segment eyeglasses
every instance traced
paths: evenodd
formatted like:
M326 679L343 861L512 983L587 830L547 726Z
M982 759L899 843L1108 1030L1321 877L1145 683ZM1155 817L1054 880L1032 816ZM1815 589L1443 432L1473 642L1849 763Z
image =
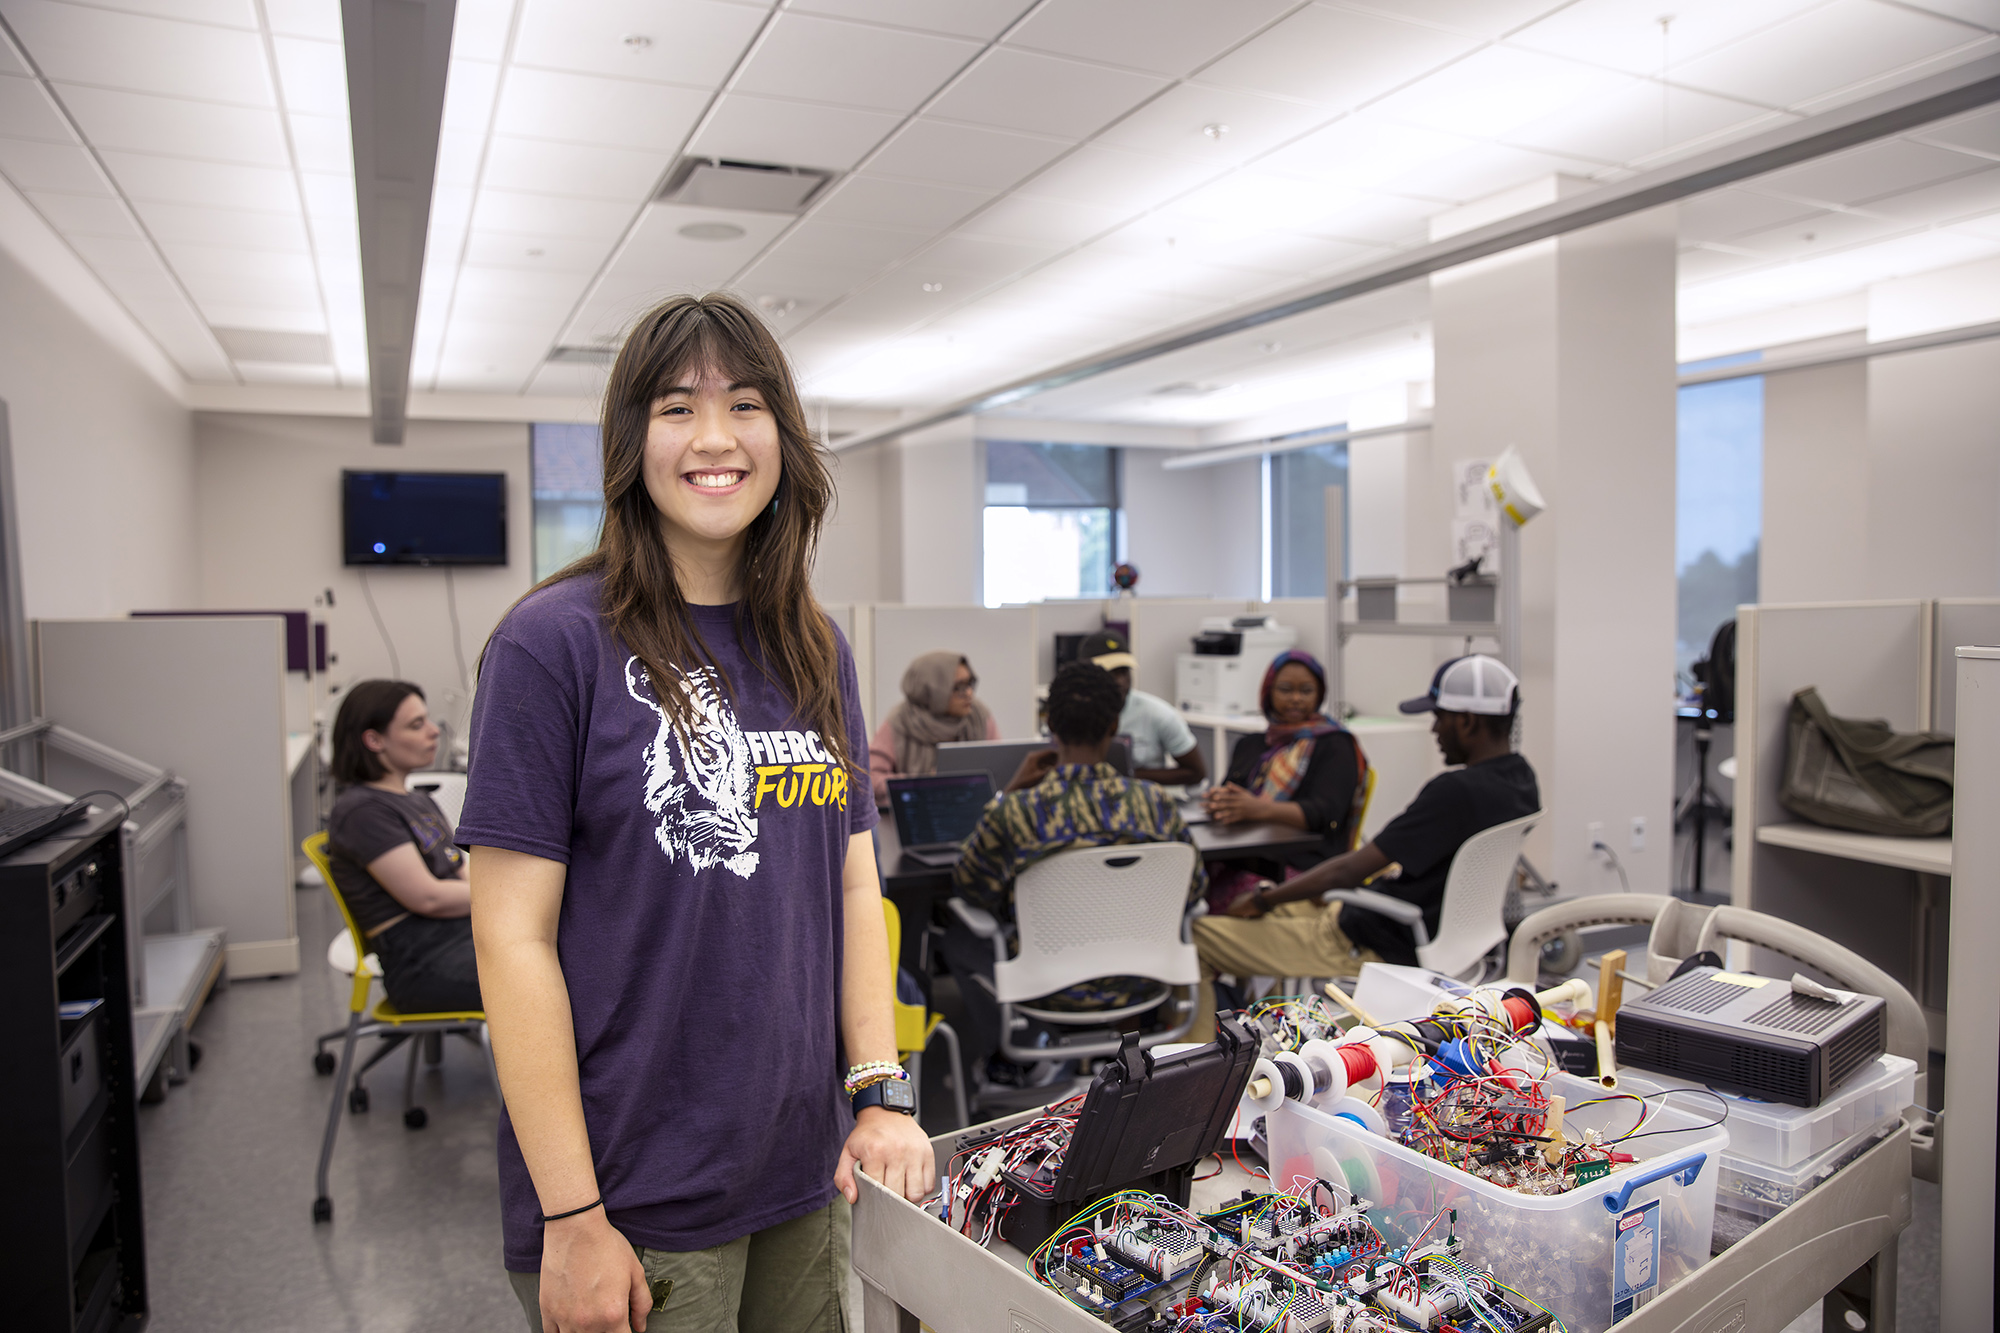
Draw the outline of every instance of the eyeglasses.
M955 695L963 694L970 695L977 689L978 679L975 675L963 681L954 681L950 691Z

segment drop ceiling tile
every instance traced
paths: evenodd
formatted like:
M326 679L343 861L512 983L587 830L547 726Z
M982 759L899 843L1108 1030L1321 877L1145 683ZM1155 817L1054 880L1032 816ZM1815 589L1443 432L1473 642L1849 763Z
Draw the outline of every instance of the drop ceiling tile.
M1667 9L1634 4L1629 0L1577 0L1509 38L1509 44L1648 76L1658 76L1664 64L1676 80L1690 60L1824 4L1827 0L1730 0L1726 3L1677 4L1664 40L1659 18Z
M303 171L352 174L352 158L351 137L347 122L343 119L313 115L295 114L288 117L292 140L299 168Z
M607 244L616 238L633 219L633 206L620 202L512 192L488 188L481 191L473 212L474 224L484 230L602 238Z
M1468 203L1548 175L1563 174L1589 179L1600 169L1593 164L1546 153L1494 144L1476 146L1419 168L1388 183L1393 189L1415 196L1436 198L1457 203Z
M958 292L1004 280L1058 254L1056 246L1027 244L973 236L955 235L940 240L898 271L920 290L924 281L943 282L945 292Z
M784 101L770 98L731 94L724 97L689 148L693 154L841 172L853 167L902 121L894 113Z
M462 60L454 60L449 66L441 124L447 131L456 130L483 136L490 128L500 77L500 66L496 63Z
M496 135L491 139L483 183L491 188L620 201L635 205L650 196L669 166L668 155L586 145L561 144Z
M1042 199L1020 194L1005 196L960 229L966 234L1067 247L1082 242L1113 228L1130 215L1126 210L1068 201Z
M237 322L219 314L218 310L245 307L295 312L302 318L309 314L317 320L321 309L317 281L309 277L283 278L262 278L230 273L182 275L182 281L213 325L233 325Z
M1896 70L1901 67L1964 46L1974 35L1961 25L1929 15L1863 0L1835 0L1711 54L1673 68L1674 81L1775 106L1793 106Z
M1901 140L1891 140L1867 145L1756 178L1757 190L1818 203L1857 205L1874 198L1924 186L1976 171L1989 164L1985 159L1939 147Z
M1914 136L1925 142L1945 145L2000 158L2000 108L1988 107L1969 115L1917 131Z
M101 157L122 190L131 199L275 212L294 212L298 206L298 192L293 173L284 169L195 161L106 150Z
M1866 212L1916 223L1940 225L2000 209L2000 166L1989 166L1983 170L1944 183L1872 200L1866 206Z
M1136 228L1161 236L1179 233L1193 240L1209 236L1219 243L1250 241L1269 231L1312 231L1356 200L1356 192L1311 179L1253 169L1231 173L1188 194L1148 218L1135 221L1127 232Z
M94 147L206 160L286 168L290 166L281 119L274 109L235 106L62 84L57 91Z
M88 235L133 237L141 234L122 203L114 197L36 191L28 193L31 202L49 223L64 235Z
M1006 190L1068 149L1068 143L998 130L949 124L920 117L904 127L868 164L871 172L917 180L999 190Z
M311 256L299 253L180 242L161 242L161 248L177 274L194 289L195 284L213 279L240 279L251 282L303 284L315 288L314 307L318 304L316 291L317 275Z
M926 112L941 119L1081 140L1169 85L1161 76L1114 69L1006 47L994 47Z
M1376 115L1429 129L1475 137L1501 137L1522 126L1562 112L1579 110L1594 100L1632 89L1636 81L1630 76L1578 62L1497 46L1476 52L1415 84L1384 97L1370 109Z
M1487 38L1499 37L1564 8L1565 0L1371 0L1342 0L1342 7L1454 29Z
M560 303L564 315L578 298L587 279L575 273L512 267L489 267L467 264L459 270L454 297L455 307L463 311L467 299L494 301L514 300L529 303ZM524 318L513 321L518 323L533 322Z
M519 323L532 323L541 330L541 340L546 344L573 310L586 279L576 278L572 285L578 289L565 296L521 297L466 284L462 278L453 300L452 317L455 325L462 321L483 323L494 320L507 320Z
M336 382L336 370L330 365L319 366L239 361L235 363L238 372L246 383L333 386Z
M259 25L252 0L97 0L96 7L109 10L191 23L209 24L255 31Z
M600 240L561 236L526 235L473 228L466 237L465 262L472 265L540 269L552 272L594 273L606 258L605 246Z
M1440 210L1436 202L1388 193L1362 192L1354 202L1345 205L1312 228L1312 233L1337 238L1354 239L1381 245L1404 246L1422 243L1428 239L1428 219Z
M30 77L0 77L0 126L6 137L60 143L74 143L74 137L67 124L51 104L38 83Z
M1330 114L1323 108L1196 84L1180 84L1141 108L1098 137L1097 143L1176 157L1222 169L1245 162L1326 122Z
M1694 144L1776 127L1795 118L1729 98L1677 87L1666 88L1653 81L1635 81L1555 113L1521 125L1502 136L1510 143L1608 163L1629 164L1647 161L1670 150L1682 150Z
M980 51L979 43L967 39L885 28L783 11L732 86L736 91L904 113L912 111Z
M1029 0L795 0L789 7L792 11L861 20L985 40L995 37L1032 5Z
M1455 157L1475 142L1463 137L1359 116L1343 119L1259 160L1259 168L1295 174L1340 188L1369 189L1387 185L1426 165Z
M1225 5L1196 0L1051 0L1008 37L1011 45L1181 77L1211 61L1280 16L1290 6L1287 0L1233 0Z
M515 45L516 63L583 74L705 87L721 84L767 17L766 7L695 0L594 0L582 6L562 0L526 0ZM649 39L645 45L625 43L628 36Z
M296 206L288 213L259 212L147 201L133 204L152 236L162 244L216 245L249 250L264 250L310 254L309 240Z
M305 200L308 215L315 220L344 221L352 231L356 215L355 186L351 173L346 175L300 171L299 184Z
M1255 93L1290 97L1334 108L1360 106L1477 48L1478 40L1462 34L1447 33L1383 16L1314 5L1292 15L1235 52L1201 72L1201 82Z
M555 363L545 364L536 371L526 391L534 395L598 399L603 394L609 371L603 367L575 364Z
M15 57L12 44L0 43L0 74L28 77L32 77L32 72Z
M240 303L221 300L200 300L197 308L210 326L288 332L323 332L325 327L316 304L301 300L283 304L268 301L253 292Z
M343 46L338 43L276 36L273 45L287 110L291 112L329 116L345 120L349 114Z
M814 216L827 220L931 229L945 228L994 198L996 192L855 174L842 180L813 209Z
M679 145L705 106L708 95L700 91L670 86L521 68L509 70L494 122L495 133L670 153Z
M456 0L452 36L451 58L454 62L474 61L496 64L505 56L507 34L514 18L518 0Z
M2000 31L2000 14L1990 0L1900 0L1905 4L1958 20L1991 31Z
M277 35L302 37L338 43L343 40L342 16L337 0L265 0L265 10L272 32Z
M1912 229L1910 222L1848 213L1826 212L1781 226L1732 238L1728 243L1732 247L1751 251L1762 258L1792 261L1810 259L1861 244L1871 243Z
M0 171L19 191L48 190L68 193L108 195L112 193L85 149L72 145L0 138Z
M1194 187L1220 173L1217 168L1196 162L1087 144L1036 177L1023 191L1039 198L1051 198L1125 209L1131 214L1145 210Z
M561 336L564 342L584 344L614 336L655 300L675 292L717 288L757 256L793 219L788 215L655 204L646 207L633 230ZM733 239L705 240L682 235L683 227L720 222L733 224L743 232Z
M115 274L140 275L154 274L164 276L157 251L142 237L124 236L97 236L79 235L66 238L70 244L97 273L108 278Z
M1815 215L1819 210L1810 205L1744 189L1724 188L1683 201L1679 205L1679 238L1684 245L1707 241L1724 241L1775 226L1787 225Z
M5 15L14 32L49 79L256 106L273 105L262 41L257 33L43 0L9 0Z
M776 246L773 254L796 262L820 263L830 272L850 274L857 282L914 253L932 238L925 230L855 225L812 218L802 223Z
M440 134L435 177L435 185L468 189L477 185L482 160L490 137L484 132L444 129Z
M775 254L758 260L733 278L729 284L733 289L754 295L821 303L839 298L866 282L871 274L854 272L850 269L833 269L813 259Z

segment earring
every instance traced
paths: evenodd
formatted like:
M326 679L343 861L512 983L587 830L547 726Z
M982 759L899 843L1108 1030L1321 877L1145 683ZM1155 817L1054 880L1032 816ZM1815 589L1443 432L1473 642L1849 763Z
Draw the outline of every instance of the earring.
M774 518L778 510L779 498L775 492L767 511Z

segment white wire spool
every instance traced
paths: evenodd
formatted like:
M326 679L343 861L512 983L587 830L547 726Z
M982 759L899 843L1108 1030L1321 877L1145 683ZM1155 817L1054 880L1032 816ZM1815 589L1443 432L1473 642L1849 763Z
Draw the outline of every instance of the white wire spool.
M1315 1039L1302 1044L1299 1054L1314 1071L1315 1092L1311 1104L1318 1106L1345 1096L1347 1091L1347 1076L1345 1063L1338 1054L1338 1047L1330 1041Z
M1276 1110L1285 1099L1282 1072L1271 1060L1260 1057L1255 1061L1251 1078L1244 1097L1258 1112L1268 1114ZM1261 1095L1254 1095L1261 1078L1264 1091Z

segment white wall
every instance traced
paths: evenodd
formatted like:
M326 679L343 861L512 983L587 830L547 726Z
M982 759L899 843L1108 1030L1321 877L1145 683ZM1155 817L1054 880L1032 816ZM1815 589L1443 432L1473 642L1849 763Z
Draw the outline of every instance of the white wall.
M972 418L960 418L886 446L897 454L894 514L899 516L900 600L911 605L977 605L981 601L985 451L975 438Z
M412 421L404 447L371 445L367 420L203 414L196 418L196 468L202 603L210 608L307 608L329 624L330 686L391 674L391 653L370 613L360 569L342 566L340 472L344 470L505 471L508 475L509 565L454 570L463 678L455 655L444 570L408 567L367 569L367 584L394 647L402 676L424 687L434 714L451 721L461 737L468 698L463 682L476 674L478 654L501 615L531 584L531 488L526 425ZM338 697L321 699L330 716ZM322 600L330 587L334 605Z
M1259 595L1261 551L1261 475L1256 458L1218 466L1170 471L1160 465L1174 454L1161 448L1125 447L1122 452L1121 495L1126 521L1126 558L1141 571L1138 592L1144 597L1197 597L1254 598Z
M9 409L25 609L28 618L119 617L132 610L189 607L198 601L192 416L158 381L104 339L6 250L0 250L0 395Z
M1851 600L1866 597L1870 585L1868 527L1868 369L1865 363L1853 362L1765 377L1762 531L1759 555L1759 602L1776 603Z
M835 505L822 530L813 582L816 595L825 603L869 603L885 600L881 589L884 542L883 462L885 450L875 449L833 455L829 463L835 486Z
M1876 359L1867 364L1869 595L1876 597L1976 597L2000 595L2000 343L1982 342Z

